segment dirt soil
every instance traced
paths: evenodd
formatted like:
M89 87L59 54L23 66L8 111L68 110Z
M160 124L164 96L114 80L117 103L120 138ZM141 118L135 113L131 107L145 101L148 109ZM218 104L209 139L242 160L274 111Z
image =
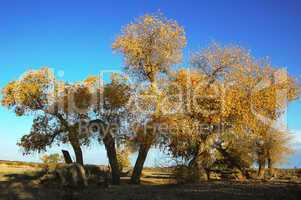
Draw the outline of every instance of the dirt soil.
M14 168L10 167L5 170L0 165L0 200L13 200L17 199L36 200L97 200L103 199L108 200L170 200L177 200L184 199L191 200L195 199L214 200L253 200L260 199L264 200L268 199L275 200L290 199L294 200L301 199L301 185L294 183L276 181L270 182L249 181L247 182L231 182L217 181L201 182L197 184L183 185L175 185L172 180L168 178L167 174L155 172L153 173L149 172L145 173L142 185L139 186L126 184L129 178L124 178L122 186L111 186L108 188L104 188L94 185L84 189L70 189L50 187L36 184L34 169L29 168L24 171L19 168Z

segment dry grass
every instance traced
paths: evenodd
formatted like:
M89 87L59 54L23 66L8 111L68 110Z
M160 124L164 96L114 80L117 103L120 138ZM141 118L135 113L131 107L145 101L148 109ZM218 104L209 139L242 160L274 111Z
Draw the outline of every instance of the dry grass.
M41 163L26 162L16 161L12 161L0 160L0 165L4 165L16 167L26 167L41 168L45 166L45 164Z
M34 174L38 171L40 171L43 167L44 166L40 164L28 163L12 161L0 161L0 181L7 181L8 178L7 175L12 174L26 175L30 175Z

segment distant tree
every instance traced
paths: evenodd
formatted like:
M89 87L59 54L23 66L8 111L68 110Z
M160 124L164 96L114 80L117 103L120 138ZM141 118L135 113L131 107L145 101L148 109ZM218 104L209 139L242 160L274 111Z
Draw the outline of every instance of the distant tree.
M266 166L268 168L268 172L270 176L273 176L273 169L274 165L283 163L289 155L293 153L293 150L291 144L291 139L292 139L287 131L281 131L273 129L269 129L256 138L255 147L255 158L258 165L258 175L261 179L264 175Z
M123 150L118 150L117 153L117 158L119 165L119 169L121 173L124 169L129 169L127 168L131 167L131 164L129 156L130 156L130 152L126 149L121 149Z
M139 125L143 126L156 124L152 120L157 118L161 112L158 105L160 101L158 97L160 92L157 83L158 74L167 73L172 65L181 62L182 56L182 49L186 44L186 39L184 29L178 25L176 21L166 19L165 17L159 14L160 15L145 15L137 19L135 22L128 25L124 28L121 35L117 37L115 41L112 45L113 49L123 54L125 58L126 68L127 72L136 80L139 85L146 84L145 92L139 90L138 94L145 93L141 97L145 99L150 95L154 96L149 104L148 108L142 108L148 110L152 107L153 114L148 115L146 120ZM142 169L149 150L154 141L153 136L148 130L146 133L141 134L141 131L138 131L139 139L139 150L138 157L136 161L131 179L132 184L139 184ZM141 139L143 134L146 139ZM141 130L141 127L137 129Z
M45 164L57 164L62 162L63 160L61 155L60 157L60 155L56 153L57 154L50 154L48 155L46 154L41 157L42 162Z

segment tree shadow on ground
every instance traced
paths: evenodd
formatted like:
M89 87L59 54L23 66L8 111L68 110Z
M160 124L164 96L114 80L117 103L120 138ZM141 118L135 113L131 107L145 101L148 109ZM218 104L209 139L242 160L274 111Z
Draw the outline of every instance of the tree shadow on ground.
M202 182L198 184L184 185L176 185L172 184L160 185L133 185L123 184L119 186L111 186L108 188L102 188L94 185L84 189L80 190L56 187L54 188L33 183L41 175L37 174L32 175L22 174L9 174L4 176L5 180L0 182L0 199L3 200L54 200L52 199L59 200L100 200L98 199L114 200L118 199L123 200L158 200L162 199L166 200L191 199L222 200L227 199L236 200L257 200L265 200L269 199L274 200L281 199L295 200L300 199L301 187L299 184L285 183L255 182L228 182L218 181ZM158 174L154 174L154 176L158 176Z

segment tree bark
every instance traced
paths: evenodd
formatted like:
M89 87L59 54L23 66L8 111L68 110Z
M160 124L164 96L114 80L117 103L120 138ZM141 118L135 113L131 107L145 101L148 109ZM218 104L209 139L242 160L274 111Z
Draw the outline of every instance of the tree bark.
M75 141L70 141L72 147L76 158L76 163L83 165L84 165L83 159L83 155L81 147L79 143Z
M258 174L257 174L259 178L263 178L265 173L265 161L264 160L260 160L258 164Z
M210 179L210 169L206 168L204 168L206 176L207 181L211 180Z
M140 181L143 168L148 153L150 148L149 146L141 144L139 150L138 157L135 164L131 179L131 183L134 184L140 184Z
M268 158L268 162L267 160L268 168L268 172L271 177L275 176L274 175L274 172L272 164L272 160L269 156Z
M119 163L118 163L116 150L115 143L113 136L109 133L108 132L104 138L103 137L103 142L105 146L107 153L107 154L111 168L112 182L112 184L117 185L121 184L120 183L120 176Z
M69 140L70 142L74 152L76 160L76 163L83 165L84 165L83 159L83 155L80 143L78 137L78 133L76 129L77 128L71 127L69 130L69 136L68 134Z

